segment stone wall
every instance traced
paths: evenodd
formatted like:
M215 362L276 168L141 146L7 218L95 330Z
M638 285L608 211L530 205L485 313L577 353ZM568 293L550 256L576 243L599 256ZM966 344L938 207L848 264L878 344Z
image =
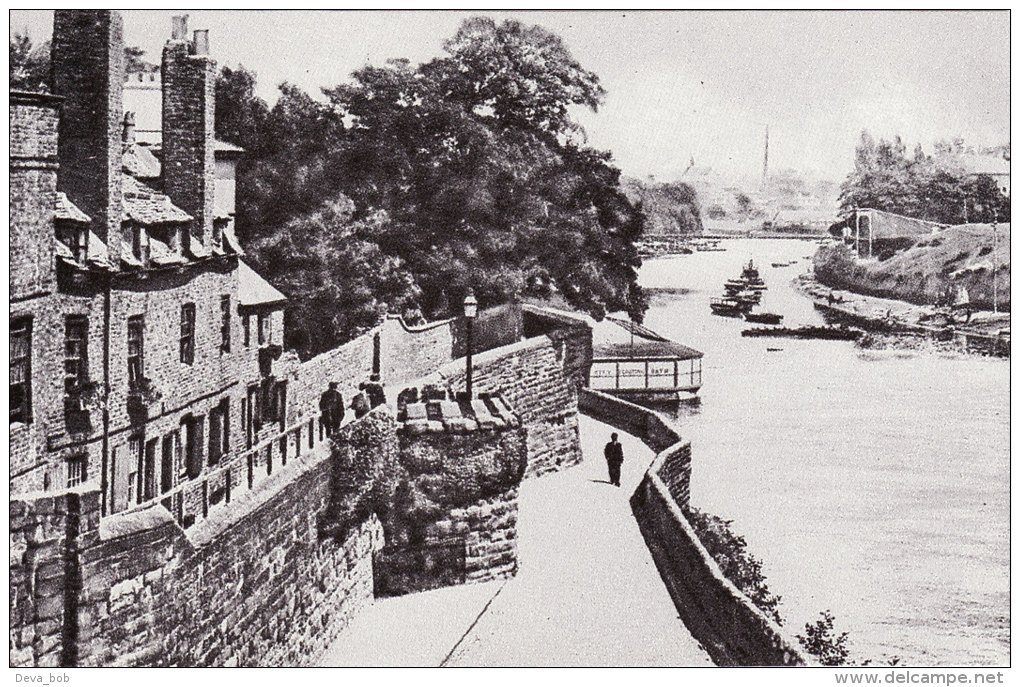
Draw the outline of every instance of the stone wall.
M796 642L785 636L781 628L765 615L723 575L688 521L685 512L689 505L689 486L691 471L691 448L659 413L597 391L585 390L581 394L580 407L584 413L634 435L658 453L631 499L632 509L661 576L685 625L719 666L779 666L804 665L809 662L800 651Z
M52 44L52 92L64 98L59 127L59 190L64 191L72 202L93 220L91 228L107 247L111 263L117 269L119 264L122 211L122 140L124 61L123 20L119 13L106 10L73 10L55 11Z
M519 416L522 424L527 430L528 462L526 477L534 477L578 464L582 459L577 418L578 390L565 367L564 346L558 346L546 335L476 355L473 359L473 386L476 394L485 393L500 394ZM464 389L465 360L456 360L440 368L439 375L452 390L459 391Z
M559 349L566 375L573 380L578 389L587 387L592 361L592 329L594 322L589 316L530 305L524 305L522 309L522 328L524 336L528 338L547 336Z
M12 588L11 661L20 665L142 666L303 665L312 663L357 612L373 599L372 556L383 543L381 523L371 514L338 527L330 512L334 466L326 450L318 450L278 468L270 478L218 508L214 516L184 531L161 505L100 519L98 491L24 498L12 502L11 556Z
M63 665L64 635L65 590L72 586L68 578L68 528L71 523L68 513L72 494L66 493L26 499L10 499L10 532L10 665L14 667L50 667Z
M517 492L527 462L526 435L517 418L499 399L476 399L473 403L448 401L408 404L400 410L400 422L394 426L385 411L377 411L378 419L366 425L363 421L343 428L334 439L337 468L333 511L340 522L368 512L377 513L383 524L386 544L375 560L375 593L383 597L438 587L510 576L517 570L516 539Z
M390 316L384 322L381 328L381 350L380 354L381 376L384 383L388 385L420 378L429 374L453 357L454 334L453 329L454 320L444 320L420 326L407 326L400 317Z
M9 148L10 154L10 236L9 254L11 260L9 278L11 300L19 300L52 292L56 287L55 259L53 237L55 229L53 216L56 199L57 167L57 132L60 98L39 94L24 94L11 91L9 108L10 126Z

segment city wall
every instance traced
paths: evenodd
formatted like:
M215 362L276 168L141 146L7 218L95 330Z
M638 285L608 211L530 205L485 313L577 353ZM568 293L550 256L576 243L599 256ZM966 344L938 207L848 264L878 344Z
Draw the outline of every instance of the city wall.
M100 492L91 484L65 492L17 495L11 502L11 664L18 666L147 666L305 665L311 663L359 611L377 595L508 576L516 571L517 488L525 473L538 474L580 461L576 414L578 390L563 361L573 358L568 345L543 335L475 355L476 394L500 394L505 403L471 411L476 424L444 421L426 431L408 432L391 410L402 384L387 385L388 404L344 426L333 442L323 441L318 421L318 396L331 379L350 392L371 373L375 359L387 360L386 337L377 355L375 331L305 364L286 354L274 364L274 372L290 380L291 395L285 428L156 500L101 518ZM405 374L389 373L387 381L421 371L446 356L429 378L460 392L464 361L450 359L456 334L450 323L425 330L439 351L411 342L422 334L391 320L380 328L405 342Z
M705 548L687 519L691 470L691 446L657 413L620 399L591 390L581 390L579 407L585 414L634 435L655 451L657 455L631 499L632 510L662 578L680 616L695 638L700 641L716 664L726 666L775 666L804 665L808 662L795 643L786 637L781 628L768 618L724 576Z

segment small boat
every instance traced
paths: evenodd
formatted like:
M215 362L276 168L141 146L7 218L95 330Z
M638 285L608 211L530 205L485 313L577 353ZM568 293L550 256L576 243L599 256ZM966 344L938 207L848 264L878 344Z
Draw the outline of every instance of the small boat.
M742 291L735 294L727 294L727 297L744 304L757 305L761 303L761 292L757 291Z
M798 328L770 327L746 329L740 333L745 337L784 337L806 339L851 340L856 340L864 334L863 330L855 328L824 326L803 326Z
M710 306L713 314L731 317L741 317L743 313L747 312L753 307L752 304L743 302L733 298L713 298L710 302Z
M781 323L783 316L778 314L765 312L753 313L748 312L744 314L744 319L749 322L761 324L777 325Z

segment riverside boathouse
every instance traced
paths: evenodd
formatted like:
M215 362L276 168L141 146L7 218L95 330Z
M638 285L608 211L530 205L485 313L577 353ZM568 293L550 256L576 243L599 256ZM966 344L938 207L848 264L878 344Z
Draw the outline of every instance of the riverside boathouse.
M692 397L700 389L702 382L702 352L671 340L641 325L622 319L608 317L596 327L590 381L591 388L636 401L657 402L670 402Z

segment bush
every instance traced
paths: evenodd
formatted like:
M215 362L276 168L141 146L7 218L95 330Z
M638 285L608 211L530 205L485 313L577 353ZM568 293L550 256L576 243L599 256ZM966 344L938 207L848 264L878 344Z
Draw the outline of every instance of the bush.
M732 530L732 521L726 521L714 515L706 513L692 507L688 513L688 519L708 553L719 566L722 573L766 615L781 625L783 621L779 611L781 597L774 595L768 587L761 562L747 550L747 541Z
M823 666L844 666L849 664L849 634L845 632L836 634L834 627L836 621L830 610L826 610L821 613L821 618L814 623L806 623L804 635L797 634L797 638L804 650L818 659Z

